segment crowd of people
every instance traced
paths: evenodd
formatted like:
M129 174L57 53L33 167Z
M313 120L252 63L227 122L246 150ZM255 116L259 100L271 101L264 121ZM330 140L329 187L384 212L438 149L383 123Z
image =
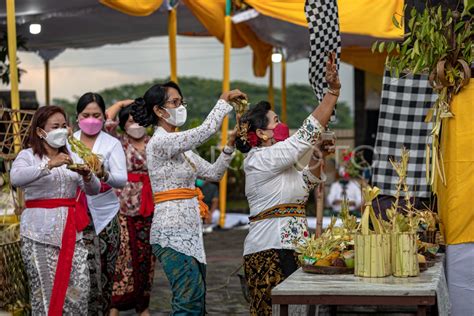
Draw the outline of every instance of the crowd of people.
M220 180L228 168L236 149L246 154L244 169L246 180L246 194L250 208L249 232L245 241L243 259L246 279L250 292L250 315L271 315L270 290L298 268L295 249L308 232L304 206L312 189L326 180L323 161L326 156L334 152L334 142L324 144L318 139L329 120L339 96L340 85L336 66L331 58L326 65L326 78L329 88L322 101L307 118L295 134L290 137L288 126L282 123L268 102L262 101L242 115L216 161L212 164L192 151L218 132L225 117L233 111L230 101L247 97L238 89L223 93L203 123L196 128L180 131L187 118L186 104L180 87L175 82L153 85L139 99L119 101L107 109L103 98L95 93L86 93L77 101L77 132L71 133L64 110L57 106L45 106L38 109L33 118L28 148L19 153L11 169L11 184L24 190L26 203L21 219L22 254L29 282L33 315L118 315L120 311L134 309L141 315L150 315L149 304L156 258L166 274L173 295L171 303L173 315L204 315L206 310L206 257L203 240L203 223L209 223L209 213L217 208L216 187L205 187L210 182ZM72 164L84 164L81 156L71 150L67 137L74 137L101 158L101 172L94 172L89 168L68 168ZM296 162L308 152L312 152L310 163L301 171L295 168ZM155 129L150 138L145 131L150 126ZM199 187L207 192L207 201Z

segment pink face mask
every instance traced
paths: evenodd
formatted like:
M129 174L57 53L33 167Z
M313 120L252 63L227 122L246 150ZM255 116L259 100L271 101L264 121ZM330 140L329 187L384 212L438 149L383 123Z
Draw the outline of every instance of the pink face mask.
M81 119L78 124L82 132L83 132L88 135L92 136L98 134L101 130L103 126L103 121L99 119L93 118L84 118L86 119Z
M289 138L289 128L286 124L282 123L278 123L276 127L273 130L273 139L277 142L283 141Z

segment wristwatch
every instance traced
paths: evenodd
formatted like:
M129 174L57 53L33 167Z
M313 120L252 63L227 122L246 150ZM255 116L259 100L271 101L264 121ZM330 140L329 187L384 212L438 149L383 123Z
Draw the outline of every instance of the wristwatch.
M226 146L222 149L222 152L227 155L232 155L234 151L234 147Z

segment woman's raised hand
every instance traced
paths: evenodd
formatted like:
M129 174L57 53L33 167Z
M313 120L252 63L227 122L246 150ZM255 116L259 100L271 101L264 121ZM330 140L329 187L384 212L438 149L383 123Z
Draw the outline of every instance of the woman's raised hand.
M341 85L339 79L337 67L336 62L336 53L334 52L330 52L328 60L326 64L326 74L325 78L327 83L328 83L330 89L337 90L341 89Z
M228 102L229 101L233 99L240 98L242 98L247 99L247 95L239 90L237 89L233 90L232 90L224 92L221 94L220 99L222 99Z

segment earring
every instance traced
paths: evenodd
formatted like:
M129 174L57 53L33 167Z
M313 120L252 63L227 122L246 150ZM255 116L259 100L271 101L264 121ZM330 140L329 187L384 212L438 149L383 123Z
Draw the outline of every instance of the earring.
M266 141L268 140L268 136L267 135L263 135L262 138L265 142Z

